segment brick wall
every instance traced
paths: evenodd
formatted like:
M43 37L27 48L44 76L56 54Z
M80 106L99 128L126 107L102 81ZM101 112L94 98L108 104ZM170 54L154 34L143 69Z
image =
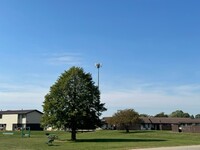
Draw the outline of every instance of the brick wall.
M182 132L196 133L200 133L200 126L183 126L182 128Z

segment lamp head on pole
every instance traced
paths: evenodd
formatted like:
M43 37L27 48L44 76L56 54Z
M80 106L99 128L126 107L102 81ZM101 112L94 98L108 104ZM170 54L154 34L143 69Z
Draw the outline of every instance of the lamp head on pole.
M102 64L98 63L95 64L96 68L100 69L98 68L102 67Z

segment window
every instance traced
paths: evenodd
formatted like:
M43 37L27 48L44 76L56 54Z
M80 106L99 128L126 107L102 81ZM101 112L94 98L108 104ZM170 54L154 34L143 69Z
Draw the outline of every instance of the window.
M0 119L2 119L2 114L0 114Z

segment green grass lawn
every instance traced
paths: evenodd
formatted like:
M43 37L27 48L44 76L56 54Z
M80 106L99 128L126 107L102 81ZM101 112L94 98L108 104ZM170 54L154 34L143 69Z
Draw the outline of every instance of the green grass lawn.
M130 133L126 133L123 131L108 131L106 130L102 131L91 132L79 133L77 135L77 141L75 142L70 141L70 132L48 132L56 135L60 138L54 142L52 146L48 146L46 143L47 141L47 137L44 131L39 132L31 131L31 138L25 137L26 138L21 138L20 132L14 132L14 135L4 135L0 131L0 149L5 150L125 150L137 148L152 147L174 146L187 145L195 145L200 144L200 134L194 133L174 133L170 131L131 131Z

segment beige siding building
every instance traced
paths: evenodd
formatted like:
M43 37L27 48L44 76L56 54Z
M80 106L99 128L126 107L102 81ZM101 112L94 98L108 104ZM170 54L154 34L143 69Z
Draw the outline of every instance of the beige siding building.
M42 128L40 126L40 121L43 113L37 110L9 110L5 111L0 111L0 130L6 130L10 131L19 129L23 127L23 128L30 127L31 130L42 130Z

